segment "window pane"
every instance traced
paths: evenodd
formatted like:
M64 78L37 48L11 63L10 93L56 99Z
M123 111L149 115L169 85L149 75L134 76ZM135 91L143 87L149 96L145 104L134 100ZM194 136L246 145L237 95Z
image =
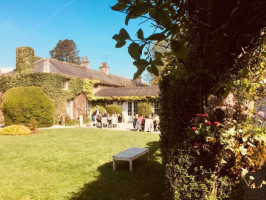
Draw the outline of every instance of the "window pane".
M132 102L128 102L128 116L132 116Z
M137 113L136 114L137 111L137 102L134 102L134 117Z

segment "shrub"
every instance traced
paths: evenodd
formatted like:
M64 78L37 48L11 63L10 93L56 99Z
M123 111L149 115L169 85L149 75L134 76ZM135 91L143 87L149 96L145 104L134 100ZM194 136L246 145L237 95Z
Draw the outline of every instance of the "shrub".
M153 107L148 103L141 102L137 104L137 114L139 115L143 115L145 117L148 115L153 113Z
M71 126L76 125L80 122L76 119L73 119L65 123L66 126Z
M98 105L93 106L95 107L92 107L92 113L91 111L92 115L96 109L96 106L99 108L99 112L103 114L104 113L106 112L106 108L102 106Z
M46 94L38 87L16 87L18 88L13 88L7 91L3 97L2 104L2 109L6 126L17 124L24 125L28 126L31 120L31 119L35 118L39 127L48 127L54 125L54 107L52 102Z
M106 108L107 113L109 113L111 115L115 113L120 113L122 116L122 108L120 106L116 105L108 105Z
M4 128L0 131L0 135L29 135L31 132L31 130L27 127L23 125L10 125L12 126L8 126Z

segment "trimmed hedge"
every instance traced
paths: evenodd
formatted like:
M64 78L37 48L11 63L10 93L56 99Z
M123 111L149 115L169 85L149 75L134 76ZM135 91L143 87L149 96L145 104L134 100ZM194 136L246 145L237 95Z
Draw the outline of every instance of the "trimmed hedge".
M99 112L103 114L104 113L106 112L106 108L103 106L99 105L95 105L92 107L91 114L93 114L95 112L96 108L96 106L99 108Z
M43 92L41 88L37 87L16 87L18 88L13 88L7 91L3 97L2 104L2 110L4 117L6 127L7 126L15 124L25 125L28 126L31 120L35 118L39 127L48 127L54 125L54 107L52 102L48 96Z
M31 130L27 127L23 125L10 125L12 126L8 126L1 130L0 131L0 135L27 135L31 134Z
M116 105L108 105L106 108L107 113L110 113L108 114L113 115L115 113L120 113L122 116L122 108L120 106Z
M141 102L137 104L137 114L139 115L143 115L145 117L148 115L153 113L154 111L152 106L151 105L151 104L143 102Z

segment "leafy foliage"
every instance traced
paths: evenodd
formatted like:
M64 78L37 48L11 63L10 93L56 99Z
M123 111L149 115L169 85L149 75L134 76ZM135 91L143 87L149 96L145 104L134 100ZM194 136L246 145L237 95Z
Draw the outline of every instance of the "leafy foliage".
M110 113L108 114L113 115L114 113L118 113L116 114L120 113L122 116L122 108L120 106L114 105L108 105L106 108L107 113Z
M171 58L162 75L160 86L161 91L160 100L161 109L160 118L162 155L166 171L166 186L165 199L191 199L191 197L182 195L179 190L189 191L188 186L182 182L188 176L195 176L195 183L202 183L206 184L213 178L200 173L195 172L190 168L185 174L180 172L179 168L184 168L183 164L176 159L186 155L195 160L196 166L199 167L200 158L194 157L187 151L190 139L185 133L192 116L196 113L202 112L206 105L208 96L214 93L219 96L227 93L234 82L238 80L242 81L242 77L246 74L257 72L263 58L261 57L265 51L262 44L265 39L265 28L266 24L265 17L266 4L261 4L261 0L248 1L244 0L236 1L213 0L201 1L168 1L132 0L127 2L119 1L120 7L116 9L127 14L125 21L126 25L132 19L139 17L145 20L150 20L155 29L152 35L143 34L143 39L139 36L137 41L131 37L124 40L131 42L129 52L137 68L134 78L138 78L145 69L154 74L158 72L154 69L160 65L160 61L153 62L158 58L153 57L150 48L151 44L155 46L164 40L170 50L168 54ZM214 198L227 198L214 192L208 196ZM213 191L224 187L216 185ZM236 116L237 122L241 122L241 117ZM249 82L245 82L246 88L249 88ZM211 175L211 171L207 170L207 174ZM131 45L134 44L134 52ZM159 56L161 61L163 56ZM206 198L202 196L196 198Z
M53 50L50 51L50 54L51 58L63 61L70 63L76 64L80 64L80 57L78 56L79 50L78 51L76 45L73 40L70 40L66 39L64 40L59 40L56 46Z
M102 114L106 112L106 109L104 105L102 104L103 105L99 104L94 104L92 108L92 115L95 111L97 106L98 108L100 113L102 113Z
M34 86L39 87L50 97L53 102L55 109L55 117L56 121L60 121L61 116L66 115L65 107L64 103L69 99L73 99L81 93L85 93L88 99L92 99L93 93L93 85L97 82L88 80L75 78L71 77L66 77L58 74L38 73L27 73L22 74L17 74L10 76L0 76L0 91L5 92L11 88L16 87L23 87ZM65 78L69 79L69 90L63 90L63 82Z
M141 116L147 117L148 115L153 113L154 112L153 110L153 106L152 108L151 104L145 102L141 102L137 104L137 114L139 115L143 115Z
M15 124L25 125L28 126L32 119L35 118L37 122L39 127L48 127L54 125L54 107L52 102L46 94L40 88L36 87L18 87L16 88L12 88L6 92L3 98L2 105L2 109L5 121L5 123L7 126Z
M34 67L33 63L41 58L36 56L35 56L33 48L29 47L18 47L16 50L16 72L21 73L26 73L31 71Z
M0 131L0 135L27 135L31 134L31 130L27 127L23 125L10 125L12 126L8 126L4 128L1 130Z

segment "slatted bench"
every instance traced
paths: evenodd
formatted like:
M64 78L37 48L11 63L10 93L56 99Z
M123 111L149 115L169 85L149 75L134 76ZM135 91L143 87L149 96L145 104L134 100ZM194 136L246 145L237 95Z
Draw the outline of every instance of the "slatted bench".
M126 150L113 156L113 170L116 170L116 164L115 162L116 160L129 161L129 171L132 172L133 168L133 160L134 160L145 154L147 154L148 155L147 160L149 160L149 149L147 148L138 148L134 147Z

